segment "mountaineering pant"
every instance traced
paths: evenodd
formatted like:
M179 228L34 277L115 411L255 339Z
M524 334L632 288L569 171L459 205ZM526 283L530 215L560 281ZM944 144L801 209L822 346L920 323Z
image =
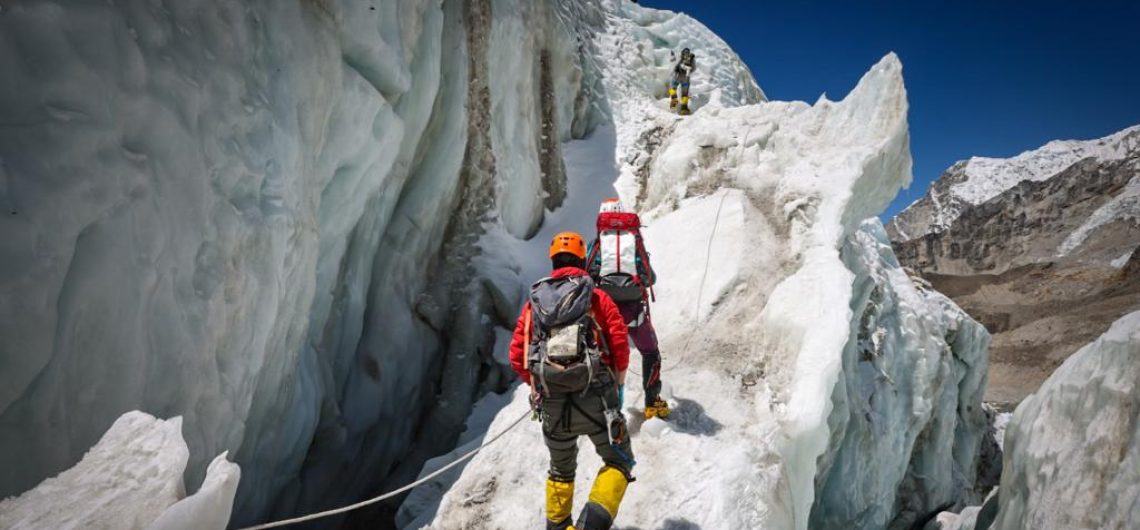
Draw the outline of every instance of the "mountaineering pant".
M689 103L689 89L690 83L689 76L686 74L675 72L672 78L669 89L670 103L670 109L676 106L678 92L678 88L680 89L681 101L681 109L687 112Z
M689 96L690 81L688 76L674 75L671 82L670 96L674 96L679 92L681 96L687 99Z
M585 530L605 530L611 526L631 475L633 464L633 454L623 415L618 414L622 441L615 446L611 443L605 410L617 407L617 394L615 384L607 377L605 381L596 382L586 394L557 394L543 397L541 412L544 438L550 454L549 476L546 485L546 503L547 529L560 530L569 527L573 496L573 484L577 468L578 436L587 435L605 464L596 478L587 503L583 508L575 528Z
M617 302L618 308L627 324L630 340L642 355L642 371L643 387L645 391L645 406L649 407L655 404L659 396L662 385L661 378L661 358L656 334L648 310L645 309L643 300L627 302Z

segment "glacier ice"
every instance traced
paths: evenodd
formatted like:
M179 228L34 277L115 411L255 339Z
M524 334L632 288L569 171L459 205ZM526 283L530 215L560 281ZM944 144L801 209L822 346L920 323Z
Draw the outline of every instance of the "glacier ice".
M0 337L0 495L16 493L74 464L121 412L137 409L184 418L187 485L202 487L159 519L166 528L184 527L202 505L223 510L235 477L207 457L228 451L243 468L231 519L237 525L337 505L411 481L429 459L475 443L484 424L493 434L526 410L525 390L516 389L492 422L477 397L510 384L499 349L526 284L542 273L550 231L569 228L589 233L597 201L615 192L645 213L649 246L663 278L654 314L658 319L675 417L671 424L647 423L635 449L645 461L622 515L640 525L805 528L814 521L873 528L967 495L984 360L984 332L942 298L911 286L868 217L878 213L910 178L906 94L897 57L885 57L842 102L768 102L747 68L725 43L691 18L620 1L427 0L230 3L210 0L155 5L32 0L5 7L0 18L0 111L11 125L0 128ZM508 528L535 522L545 451L528 423L474 459L441 497L418 491L400 523L462 528L473 518ZM702 64L693 81L695 114L681 121L660 101L669 69L668 51L692 46ZM868 440L880 441L870 462L853 462ZM660 513L660 496L678 500L675 513ZM581 482L596 462L583 453Z
M162 416L181 415L189 448L188 485L202 483L212 455L227 451L244 467L233 519L239 524L335 504L415 474L423 460L450 449L477 394L505 387L506 373L492 358L497 287L473 276L470 260L486 222L525 236L546 214L536 195L557 195L564 183L527 170L550 162L536 148L590 132L606 115L593 90L599 75L580 42L596 3L429 0L236 3L208 0L161 5L34 0L5 6L0 21L0 113L6 117L0 132L0 337L0 494L15 494L74 464L121 412L139 408ZM491 60L510 49L510 61Z
M145 413L133 411L122 415L88 452L78 464L17 497L0 501L0 527L11 529L51 528L56 529L107 528L169 530L182 529L223 530L226 526L240 474L238 466L228 461L225 453L218 455L210 465L203 485L194 495L184 497L183 475L190 453L181 435L182 419L159 420Z
M674 415L668 424L642 423L633 407L626 410L635 434L638 479L627 493L619 520L642 527L775 528L908 526L940 505L971 501L977 451L988 428L981 407L988 333L943 296L915 286L900 267L878 222L862 222L882 209L911 176L904 91L898 59L891 55L873 67L847 98L839 102L764 102L760 91L742 101L711 100L683 121L666 112L652 87L638 87L622 64L632 62L650 70L671 44L644 40L644 22L669 16L626 4L610 12L607 30L597 36L604 78L614 121L612 178L622 199L642 210L647 244L661 279L653 311L665 358L663 379L672 386ZM537 427L526 423L477 455L443 496L430 528L449 529L474 524L507 528L541 525L541 482L547 458ZM518 389L487 431L496 434L526 410L526 389ZM585 492L599 461L585 445L581 451L577 490ZM537 254L545 241L539 236L515 251ZM611 138L604 134L584 141L606 147ZM639 382L631 377L627 393L637 395ZM660 510L661 499L670 499L671 510Z
M226 528L232 511L234 497L240 480L240 467L228 460L228 451L215 457L207 467L206 475L200 488L193 494L179 501L165 510L157 519L148 526L148 530L193 530L222 529Z
M923 518L932 509L980 502L991 484L978 484L979 450L989 431L981 402L987 372L989 333L945 296L911 282L891 251L890 242L879 220L871 219L846 242L842 252L845 264L855 275L852 303L854 340L849 340L844 351L841 378L832 395L833 409L827 423L832 440L815 477L819 486L809 527L906 528ZM899 455L908 455L906 466L884 465Z
M1133 528L1140 519L1140 358L1140 312L1133 312L1117 320L1101 337L1074 353L1043 383L1040 389L1017 407L1005 431L1005 451L999 497L999 511L993 529L1047 528Z

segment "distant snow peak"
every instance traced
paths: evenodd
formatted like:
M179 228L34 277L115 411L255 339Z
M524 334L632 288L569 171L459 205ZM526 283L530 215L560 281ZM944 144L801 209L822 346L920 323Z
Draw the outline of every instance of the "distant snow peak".
M897 242L914 239L929 233L940 233L949 228L965 208L986 202L1024 181L1041 181L1051 178L1079 161L1090 158L1105 162L1123 159L1140 151L1140 124L1102 138L1090 140L1060 140L1052 141L1037 149L1024 152L1011 158L974 157L954 164L937 180L932 184L926 195L903 210L890 222L890 233Z
M1012 158L971 157L963 168L967 180L951 188L954 194L970 204L978 204L995 196L1024 180L1038 181L1049 178L1080 160L1091 157L1105 161L1122 159L1140 146L1140 126L1134 126L1102 138L1084 141L1074 140L1054 140L1038 149L1024 152Z

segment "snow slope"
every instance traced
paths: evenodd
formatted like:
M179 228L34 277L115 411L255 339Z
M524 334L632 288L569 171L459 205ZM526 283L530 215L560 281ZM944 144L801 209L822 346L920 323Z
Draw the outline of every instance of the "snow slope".
M1068 358L1038 390L1018 406L1006 429L1004 461L996 529L1040 528L1045 529L1080 528L1133 529L1140 517L1140 383L1140 312L1133 312L1116 321L1106 333Z
M1133 177L1121 191L1108 202L1099 208L1074 231L1067 236L1058 249L1058 256L1066 256L1078 248L1099 228L1110 223L1118 221L1128 221L1135 227L1140 227L1140 178ZM1132 168L1140 176L1140 161Z
M1134 150L1140 148L1140 126L1134 126L1102 138L1084 141L1074 140L1058 140L1050 142L1035 150L1027 151L1011 158L1003 159L983 157L972 157L966 162L965 171L968 179L952 188L953 193L971 204L978 204L1024 180L1044 180L1082 159L1091 157L1103 160L1116 160L1124 157Z
M1140 151L1140 126L1134 126L1102 138L1091 140L1058 140L1010 158L973 157L954 165L932 186L926 195L901 212L892 223L895 239L901 241L914 239L931 232L941 232L949 227L965 207L981 204L1025 180L1040 181L1048 179L1082 159L1093 158L1103 161L1119 160ZM1060 250L1063 254L1079 245L1081 241L1075 239ZM1135 215L1136 209L1133 203L1130 211Z
M219 454L210 465L204 483L194 495L185 498L183 475L190 453L181 435L182 419L160 420L136 410L122 415L76 466L46 480L35 488L19 496L0 501L0 527L8 529L150 529L155 530L198 529L225 529L240 475L240 468L226 459L226 453Z
M940 295L914 287L894 258L880 225L861 223L884 207L910 176L905 94L898 59L891 55L873 67L847 98L839 102L800 103L711 100L685 120L666 112L657 91L632 84L623 66L635 48L643 58L667 54L667 46L639 38L643 8L624 3L610 12L598 42L603 78L614 119L614 136L596 134L584 142L600 150L612 141L614 167L591 166L591 179L613 182L623 200L642 209L648 248L661 278L653 311L664 354L666 393L676 412L668 422L639 420L639 378L631 376L627 392L638 478L627 494L618 525L639 527L776 528L905 526L938 505L970 500L976 449L987 429L980 401L985 372L987 332ZM542 488L547 456L537 424L525 423L477 455L443 497L429 528L522 528L542 525ZM527 410L525 388L518 389L487 431L496 434ZM587 444L581 445L577 490L585 491L600 463ZM517 250L540 256L537 273L543 274L545 239L537 238ZM585 218L548 229L588 227L594 213L578 205L571 210ZM407 528L419 528L427 519L419 496L415 515L400 519ZM567 157L568 171L580 162Z

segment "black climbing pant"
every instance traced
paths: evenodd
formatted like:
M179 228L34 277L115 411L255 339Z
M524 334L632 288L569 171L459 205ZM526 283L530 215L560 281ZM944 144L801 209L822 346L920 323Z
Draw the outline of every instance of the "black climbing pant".
M619 470L630 478L634 458L624 418L620 413L616 416L622 439L616 447L610 443L610 433L605 412L607 408L617 409L617 393L614 383L608 381L596 382L585 395L579 393L550 395L543 398L542 407L542 418L544 439L550 454L549 477L557 481L572 482L576 474L578 449L577 438L582 435L588 436L604 463Z

